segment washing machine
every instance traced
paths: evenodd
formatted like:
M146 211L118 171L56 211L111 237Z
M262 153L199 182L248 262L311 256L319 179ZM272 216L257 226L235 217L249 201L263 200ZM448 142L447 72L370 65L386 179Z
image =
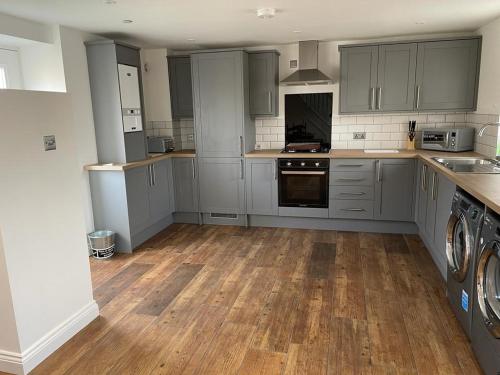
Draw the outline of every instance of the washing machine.
M472 329L472 346L479 363L486 375L495 375L500 374L500 215L488 211L485 216L480 242L481 246L476 263L476 291L474 294Z
M468 194L458 188L454 195L452 203L452 208L447 228L446 252L447 258L447 295L453 310L458 320L469 338L471 334L473 297L475 285L475 268L474 270L478 242L484 216L484 205Z

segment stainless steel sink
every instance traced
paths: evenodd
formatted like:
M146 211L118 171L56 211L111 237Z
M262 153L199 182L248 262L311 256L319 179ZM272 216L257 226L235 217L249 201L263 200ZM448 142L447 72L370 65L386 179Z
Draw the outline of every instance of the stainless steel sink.
M500 174L500 162L496 160L492 159L477 158L455 157L444 158L442 157L435 157L431 159L436 161L450 170L459 173L493 174Z

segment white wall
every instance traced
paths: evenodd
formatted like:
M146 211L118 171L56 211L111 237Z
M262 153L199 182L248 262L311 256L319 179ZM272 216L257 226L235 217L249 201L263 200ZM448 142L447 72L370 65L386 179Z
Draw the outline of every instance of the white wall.
M12 89L23 89L23 82L21 70L21 65L19 57L19 51L6 48L2 48L0 45L0 66L4 66L6 70L7 74L7 88Z
M75 136L73 130L73 114L71 98L68 94L26 91L2 90L0 94L0 111L2 115L0 145L0 168L2 175L0 202L0 225L3 235L3 249L17 325L21 358L28 362L24 364L24 371L29 370L97 316L98 310L93 298L88 257L81 187L80 167L77 162ZM57 150L44 152L43 135L56 135ZM0 371L3 364L0 355Z
M0 34L8 35L17 38L31 40L44 43L53 43L53 34L51 28L45 24L5 14L0 13Z
M60 35L58 27L55 26L51 28L53 35L53 43L39 43L35 42L19 47L24 85L25 90L66 92L65 76L62 58Z
M79 168L79 175L82 188L82 194L84 205L85 222L87 233L94 230L92 207L88 173L84 171L83 166L89 164L97 163L97 154L95 134L90 88L86 52L84 42L97 39L97 36L66 27L60 27L61 50L65 76L65 82L66 90L70 95L72 103L73 113L73 125L75 140L76 155Z
M478 98L478 108L476 112L486 114L500 114L500 17L494 21L480 28L477 32L483 36L481 61L480 80Z

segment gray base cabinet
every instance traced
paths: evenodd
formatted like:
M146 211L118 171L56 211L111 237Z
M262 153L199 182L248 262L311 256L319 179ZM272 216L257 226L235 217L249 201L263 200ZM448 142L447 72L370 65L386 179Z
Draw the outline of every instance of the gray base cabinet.
M166 159L152 164L123 171L90 171L90 180L95 228L113 230L116 234L117 252L130 252L136 247L171 223L174 208L172 170L171 159Z
M193 98L192 89L191 66L191 61L190 56L168 56L169 83L172 117L174 119L189 118L193 118Z
M175 212L198 212L199 208L198 201L198 183L196 163L196 158L172 158L173 166L174 193L175 199Z
M443 277L446 278L446 248L447 224L451 210L452 200L457 186L449 180L443 175L435 171L426 164L420 161L417 184L418 184L416 221L419 229L420 234L431 254Z
M206 213L235 214L245 214L245 192L244 159L240 158L199 158L198 162L199 166L200 200L199 204L201 212Z
M261 215L278 215L278 172L276 159L257 159L246 159L246 191L247 213Z
M279 53L276 51L258 51L249 53L249 66L250 114L253 116L270 116L275 117L279 116Z
M415 176L415 161L411 159L382 159L377 161L375 192L375 206L374 215L375 219L393 221L413 221L414 214Z

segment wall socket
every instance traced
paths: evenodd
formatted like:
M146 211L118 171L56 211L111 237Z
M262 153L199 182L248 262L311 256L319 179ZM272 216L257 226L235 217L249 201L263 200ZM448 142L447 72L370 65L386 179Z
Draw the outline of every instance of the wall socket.
M193 134L189 134L188 136L187 134L187 141L193 142L194 140L194 136Z
M356 140L361 140L366 139L366 132L353 132L353 139Z
M56 140L55 135L46 135L48 136L43 136L44 148L45 152L46 151L56 150Z

